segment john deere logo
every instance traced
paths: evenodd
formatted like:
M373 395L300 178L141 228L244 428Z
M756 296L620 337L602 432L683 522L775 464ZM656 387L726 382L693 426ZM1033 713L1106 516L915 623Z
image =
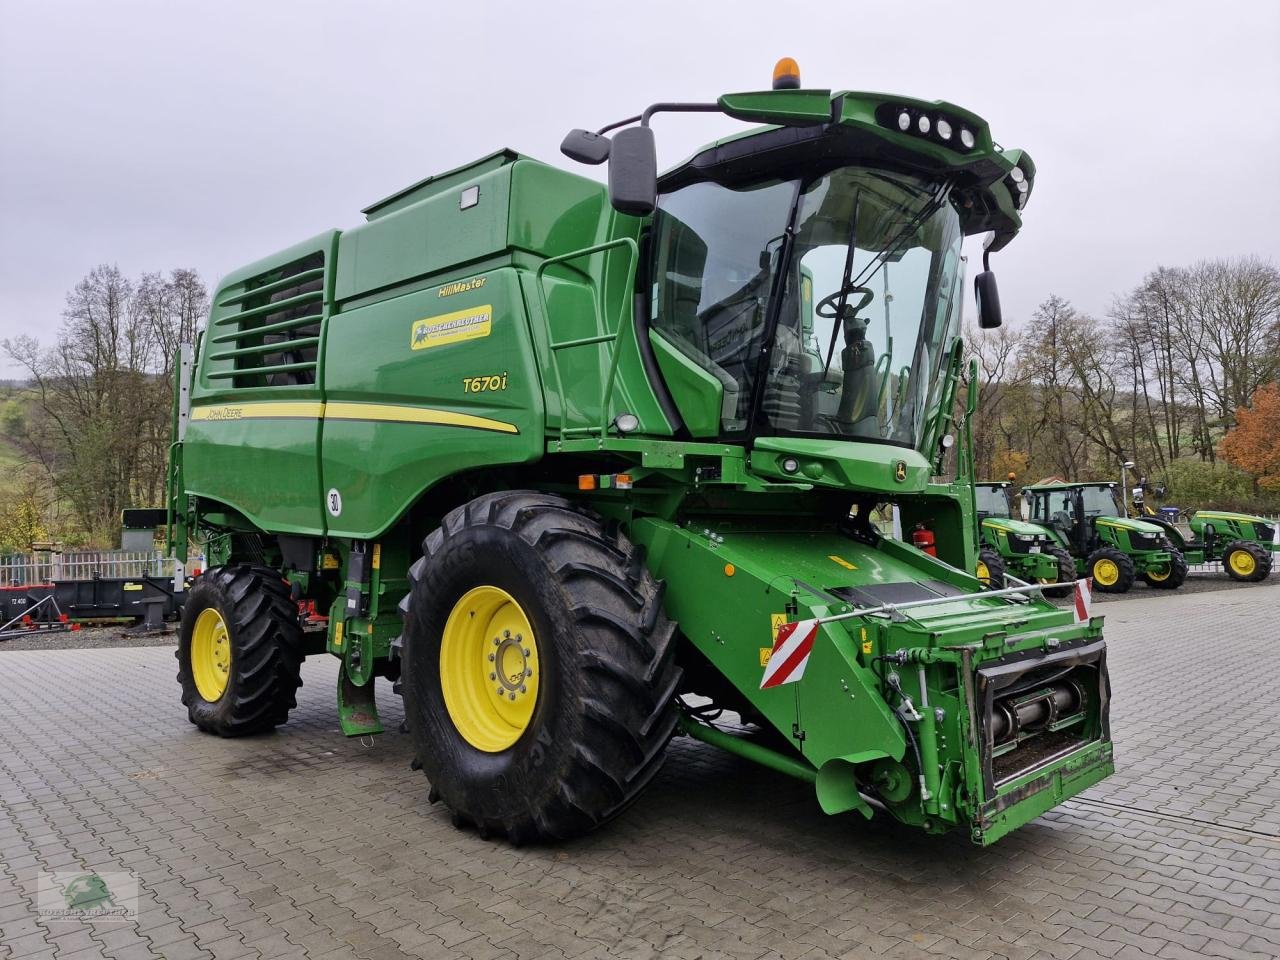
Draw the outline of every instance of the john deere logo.
M896 462L894 469L894 477L897 482L905 482L907 475L907 464L902 459Z

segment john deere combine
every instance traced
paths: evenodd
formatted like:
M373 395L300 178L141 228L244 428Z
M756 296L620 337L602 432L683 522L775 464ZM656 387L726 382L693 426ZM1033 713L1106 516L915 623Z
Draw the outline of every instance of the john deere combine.
M1122 593L1129 590L1138 575L1151 587L1159 589L1178 589L1186 579L1188 561L1169 540L1164 529L1155 523L1126 516L1120 493L1115 483L1059 483L1025 487L1021 493L1030 506L1031 519L1049 528L1075 559L1079 574L1092 578L1095 589L1101 592Z
M259 732L286 721L308 654L339 657L338 714L347 735L381 731L372 690L381 677L400 691L418 765L458 822L516 842L577 836L622 812L654 777L677 731L813 783L824 811L874 810L935 833L958 827L987 844L1106 776L1113 768L1102 621L1076 621L1029 590L983 591L976 578L971 476L935 483L953 436L952 403L961 374L962 238L989 232L988 255L1014 239L1036 170L1025 152L998 148L982 118L953 104L879 94L803 89L785 61L771 91L724 95L714 103L660 104L597 132L573 131L563 150L577 161L608 164L609 187L506 150L412 185L365 209L366 223L321 234L224 277L178 401L171 492L175 542L201 541L212 561L185 604L178 673L190 721L221 736ZM676 111L714 112L759 125L657 175L651 119ZM877 534L871 511L896 503L906 528L933 535L935 554ZM999 323L993 275L977 276L983 323ZM299 607L328 615L322 630L300 626ZM745 726L716 723L721 710L738 713Z
M995 587L1003 586L1006 573L1022 581L1045 584L1044 595L1054 597L1064 597L1070 594L1077 576L1075 560L1050 528L1013 518L1011 501L1011 484L1007 482L975 484L975 498L980 547L977 571L979 579Z

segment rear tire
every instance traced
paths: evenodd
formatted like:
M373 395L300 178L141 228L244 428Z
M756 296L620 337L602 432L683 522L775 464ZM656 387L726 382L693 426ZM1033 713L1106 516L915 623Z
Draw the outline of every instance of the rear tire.
M1074 582L1077 578L1077 573L1075 561L1065 549L1057 546L1046 548L1044 552L1055 557L1058 565L1057 586L1046 586L1043 591L1044 595L1051 598L1064 598L1071 595L1074 589Z
M177 656L183 704L187 706L189 721L204 731L226 737L260 733L287 721L289 711L296 706L296 692L302 683L300 675L302 632L297 620L297 606L290 598L290 589L276 571L244 564L211 569L202 574L191 589L183 607Z
M662 612L663 587L647 572L642 551L600 519L558 496L525 490L484 495L449 513L423 544L424 556L410 568L410 591L401 605L405 628L396 645L402 659L401 691L416 760L431 783L430 799L444 799L457 826L473 825L483 836L500 835L515 843L565 839L589 832L625 810L658 772L677 721L675 694L681 674L675 662L675 625ZM504 683L506 661L521 655L504 647L506 633L498 629L497 678L489 674L473 699L459 697L469 660L454 653L468 624L481 623L480 650L488 651L492 623L517 610L533 636L517 667L529 666L528 690L504 702L505 690L497 695L496 715L485 706L494 685ZM487 610L477 622L474 596L507 597L486 625ZM487 653L476 653L476 664L483 675Z
M1273 563L1273 553L1254 541L1236 540L1229 543L1223 551L1222 560L1223 567L1231 578L1239 582L1260 582L1270 574Z
M1142 573L1142 578L1151 588L1170 590L1177 589L1182 586L1185 581L1188 571L1188 566L1182 553L1166 539L1165 546L1171 556L1171 561L1169 570L1163 578L1156 577L1148 572Z
M1003 588L1005 584L1005 565L1000 555L992 549L986 548L980 550L976 572L978 578L984 588L993 590Z
M1089 556L1086 566L1087 573L1093 580L1094 590L1105 593L1124 593L1130 589L1135 579L1135 569L1131 558L1121 551L1111 547L1103 547L1096 550Z

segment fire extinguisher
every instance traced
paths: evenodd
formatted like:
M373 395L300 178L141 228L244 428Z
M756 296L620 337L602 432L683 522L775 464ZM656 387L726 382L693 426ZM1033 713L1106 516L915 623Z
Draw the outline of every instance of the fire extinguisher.
M920 522L912 532L912 542L914 546L933 557L937 557L934 533Z

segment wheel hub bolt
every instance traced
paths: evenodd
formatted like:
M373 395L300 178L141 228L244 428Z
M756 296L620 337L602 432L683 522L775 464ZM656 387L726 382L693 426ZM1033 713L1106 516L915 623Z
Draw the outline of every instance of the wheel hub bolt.
M509 700L514 701L516 697L515 693L514 692L510 694L509 695Z
M488 660L491 662L495 661L496 655L493 653L489 653L488 656Z
M522 649L523 654L526 658L530 656L531 655L531 651L527 648L523 648L523 651Z
M489 678L491 681L496 680L496 673L492 672L489 674Z
M520 694L525 694L527 691L526 687L523 684L519 689Z

